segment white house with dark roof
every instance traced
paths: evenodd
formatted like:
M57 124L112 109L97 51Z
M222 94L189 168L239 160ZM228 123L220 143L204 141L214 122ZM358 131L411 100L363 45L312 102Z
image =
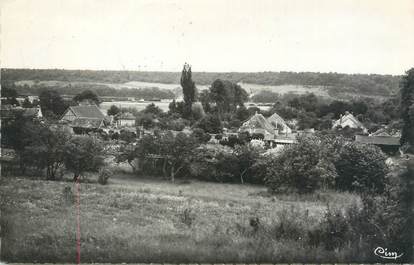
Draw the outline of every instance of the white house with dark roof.
M254 134L258 133L263 134L266 138L266 135L273 135L275 131L275 129L262 114L257 113L254 115L242 124L242 125L239 129L240 132L249 132L250 134Z
M345 112L345 114L341 116L338 120L335 121L332 127L333 129L338 128L343 128L347 127L355 129L361 129L365 134L367 131L367 130L365 126L351 113L347 112Z
M134 127L136 118L132 113L126 112L125 113L121 113L115 116L116 123L117 127Z
M291 128L287 125L283 118L276 113L274 113L274 114L267 118L267 120L275 129L281 133L285 134L289 134L293 132L292 131Z

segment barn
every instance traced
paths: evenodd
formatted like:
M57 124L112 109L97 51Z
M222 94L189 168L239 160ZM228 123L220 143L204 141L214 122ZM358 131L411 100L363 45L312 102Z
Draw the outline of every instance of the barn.
M96 105L82 105L78 106L70 106L64 113L60 121L67 124L73 128L74 132L81 133L92 131L95 131L103 127L107 121L106 117Z

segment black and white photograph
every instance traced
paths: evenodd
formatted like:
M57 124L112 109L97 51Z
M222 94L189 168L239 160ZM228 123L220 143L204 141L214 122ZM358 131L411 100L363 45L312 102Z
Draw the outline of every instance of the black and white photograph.
M414 264L414 0L21 0L0 0L1 129L0 226L0 264L252 264Z

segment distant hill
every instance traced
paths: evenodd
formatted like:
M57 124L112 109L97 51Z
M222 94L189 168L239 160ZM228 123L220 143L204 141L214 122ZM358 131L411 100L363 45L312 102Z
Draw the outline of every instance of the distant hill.
M193 72L193 79L198 86L203 87L210 85L215 79L225 79L233 82L245 84L249 93L250 85L266 89L267 85L271 91L278 91L278 87L295 86L300 94L307 91L312 92L316 89L325 91L329 96L334 97L343 98L350 95L388 97L398 92L401 76L369 74L352 74L330 73L302 72L267 72L245 73L234 72L226 73L198 72ZM153 83L172 84L174 88L179 83L181 72L153 72L131 71L105 71L83 70L39 69L2 69L1 72L2 81L25 81L30 80L35 82L46 81L60 81L64 83L83 82L88 82L98 84L122 84L134 81Z

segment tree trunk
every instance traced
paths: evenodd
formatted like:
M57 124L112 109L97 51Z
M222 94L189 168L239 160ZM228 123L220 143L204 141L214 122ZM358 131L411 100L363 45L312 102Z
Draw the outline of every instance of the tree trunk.
M245 173L247 172L248 168L246 169L242 172L241 172L240 176L241 184L244 184L244 179L243 178Z
M18 159L20 160L19 163L20 169L23 175L25 174L26 170L26 165L25 167L24 163L21 158Z
M167 166L167 160L165 157L163 163L163 169L162 167L164 179L165 178L167 177L166 164Z
M137 173L138 170L139 172L139 163L138 161L138 165L137 169L134 165L134 163L135 159L133 160L127 160L128 164L131 166L133 173Z
M51 166L47 166L46 177L48 180L52 180L52 175L53 175Z
M176 170L175 171L175 166L176 165L172 164L171 173L171 181L174 182L175 180L175 175L184 167L183 165L181 166Z
M171 172L171 180L174 184L175 178L175 167L176 166L172 165Z

